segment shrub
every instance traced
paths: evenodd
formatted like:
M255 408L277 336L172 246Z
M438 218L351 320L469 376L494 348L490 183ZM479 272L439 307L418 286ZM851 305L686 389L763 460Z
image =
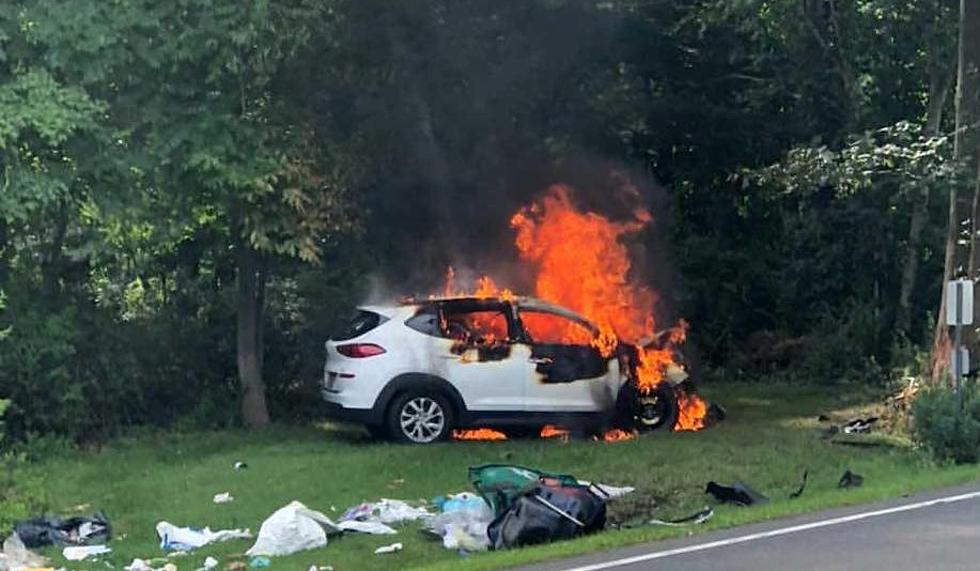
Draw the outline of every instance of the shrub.
M962 409L959 408L957 397L952 391L941 389L933 389L921 393L915 401L912 408L914 434L917 440L929 450L938 460L945 461L951 460L957 463L974 463L980 459L980 391L973 387L962 390Z
M29 476L21 470L26 463L25 455L15 454L9 450L9 441L5 438L3 418L9 404L9 400L0 399L0 538L6 537L15 522L41 512L43 504L42 483L38 478Z

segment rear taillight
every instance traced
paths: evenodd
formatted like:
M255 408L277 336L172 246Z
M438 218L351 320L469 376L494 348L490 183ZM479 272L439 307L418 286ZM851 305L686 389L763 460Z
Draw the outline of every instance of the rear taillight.
M349 358L364 358L379 355L385 353L385 349L378 345L369 343L355 343L351 344L340 345L336 347L337 352Z

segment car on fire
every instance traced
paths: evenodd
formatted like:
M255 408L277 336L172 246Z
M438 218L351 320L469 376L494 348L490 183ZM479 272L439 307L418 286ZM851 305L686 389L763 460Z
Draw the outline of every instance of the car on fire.
M548 425L594 434L610 428L647 429L673 427L679 411L674 388L687 374L672 374L654 390L643 396L632 381L636 370L636 352L623 342L607 357L596 347L600 330L581 315L559 306L529 297L497 298L454 297L360 307L342 330L326 342L326 358L321 390L329 416L363 424L373 436L421 444L447 439L454 430L479 427L495 428L510 436L537 434Z

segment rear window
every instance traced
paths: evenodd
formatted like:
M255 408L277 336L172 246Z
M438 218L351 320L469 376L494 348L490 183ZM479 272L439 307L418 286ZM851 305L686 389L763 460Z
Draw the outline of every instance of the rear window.
M349 340L364 334L388 320L389 319L377 313L365 310L357 310L331 337L332 340L339 341Z

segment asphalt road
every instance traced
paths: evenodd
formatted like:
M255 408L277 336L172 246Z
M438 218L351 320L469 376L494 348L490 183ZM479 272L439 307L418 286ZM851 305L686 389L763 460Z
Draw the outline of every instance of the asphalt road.
M899 500L835 510L727 530L685 539L659 542L572 559L520 568L524 571L632 571L666 569L671 571L758 570L835 570L886 571L935 569L952 570L980 570L980 484L920 494Z

